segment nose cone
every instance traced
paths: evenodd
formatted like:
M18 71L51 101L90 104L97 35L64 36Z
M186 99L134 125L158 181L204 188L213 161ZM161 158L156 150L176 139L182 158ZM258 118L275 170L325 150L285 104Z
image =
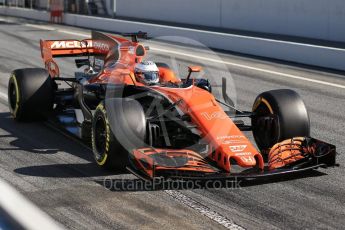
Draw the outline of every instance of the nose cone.
M256 162L255 155L253 153L247 152L243 152L245 153L237 153L232 156L231 159L234 159L237 163L240 166L245 168L249 167L253 167L257 165L257 160Z
M217 159L222 159L222 156L223 157L227 159L227 160L223 162L223 167L226 171L231 172L231 162L236 161L237 165L244 168L252 168L257 166L261 169L265 168L264 167L264 162L262 157L260 153L248 142L247 143L235 144L230 144L230 145L227 143L222 145L219 150L221 151L217 154L219 154Z

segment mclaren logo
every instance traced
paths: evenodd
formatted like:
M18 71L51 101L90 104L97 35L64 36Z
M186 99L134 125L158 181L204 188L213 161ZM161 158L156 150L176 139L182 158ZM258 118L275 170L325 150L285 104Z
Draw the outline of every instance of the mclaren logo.
M231 151L236 153L237 152L241 152L245 150L247 146L248 145L239 145L237 146L229 146Z
M51 45L51 49L68 49L81 48L85 48L85 44L79 41L75 40L76 41L54 41ZM88 46L86 47L92 47L92 42L90 41L88 41Z

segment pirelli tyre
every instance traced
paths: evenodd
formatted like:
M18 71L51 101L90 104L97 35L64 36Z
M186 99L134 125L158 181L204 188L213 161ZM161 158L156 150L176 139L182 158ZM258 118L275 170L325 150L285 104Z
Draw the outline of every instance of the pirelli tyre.
M146 134L146 118L142 107L137 100L118 98L111 99L108 99L100 103L97 107L93 116L92 125L92 136L91 138L93 151L95 160L98 165L103 168L114 171L122 171L129 164L130 154L132 150L139 147L143 147Z
M310 121L306 106L300 96L295 91L287 89L281 89L279 90L274 90L265 92L259 95L254 102L253 109L254 115L252 118L252 129L254 138L259 149L264 153L268 151L274 144L287 139L295 137L310 137Z
M8 89L8 101L9 109L15 120L19 121L23 121L38 120L44 119L45 115L49 113L53 109L54 91L54 83L45 69L35 68L29 68L27 69L18 69L12 72L9 80Z

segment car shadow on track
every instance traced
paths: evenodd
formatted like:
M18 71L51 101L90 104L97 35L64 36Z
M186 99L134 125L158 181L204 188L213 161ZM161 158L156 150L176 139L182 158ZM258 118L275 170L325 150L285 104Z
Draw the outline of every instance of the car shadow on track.
M13 170L19 174L41 177L71 178L92 177L116 175L122 172L108 172L99 168L94 162L92 151L77 142L73 139L63 135L48 127L42 122L23 123L15 122L9 113L0 113L0 153L19 157L16 165L23 166ZM52 155L61 154L65 161L70 161L70 163L42 165L44 161L50 162L59 160ZM36 166L35 162L38 157L41 165ZM81 158L74 164L76 157ZM79 163L81 160L87 163ZM39 155L34 157L33 153Z
M122 172L111 172L100 169L95 163L87 163L83 164L61 164L43 165L24 167L15 169L14 172L24 175L29 176L41 177L52 178L79 178L98 177L102 177L113 176L118 174L122 174Z
M4 140L0 146L0 151L23 151L31 153L40 154L54 154L61 150L61 148L57 148L58 143L52 143L52 145L46 145L45 142L49 141L48 137L42 132L43 124L38 122L28 123L21 123L15 122L9 113L0 113L0 129L6 132L7 134L0 135L0 140L5 138L11 140ZM9 145L6 144L8 141Z
M105 178L102 180L95 180L95 182L101 185L107 189L113 192L136 192L149 191L172 190L183 190L206 189L232 189L236 190L243 189L247 187L264 185L266 184L284 182L293 180L297 180L310 177L318 177L328 175L324 173L316 170L311 170L306 172L292 176L285 175L278 178L270 179L258 179L247 181L249 180L240 180L236 179L232 180L221 180L199 181L167 181L157 180L152 182L150 181L144 181L140 179L119 179Z

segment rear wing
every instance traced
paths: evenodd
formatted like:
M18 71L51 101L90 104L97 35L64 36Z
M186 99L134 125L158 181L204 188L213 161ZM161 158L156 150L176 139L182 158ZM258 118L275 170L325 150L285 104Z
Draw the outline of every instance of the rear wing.
M40 43L41 55L45 65L45 67L48 71L51 77L58 77L60 73L59 74L59 69L56 63L53 58L64 57L69 57L86 56L94 54L93 43L91 39L87 39L82 41L76 40L41 40Z
M42 58L47 59L57 57L85 56L91 54L89 53L93 53L93 47L92 40L90 39L80 41L78 40L41 40L40 42Z
M95 69L101 70L106 63L111 64L115 62L135 63L140 61L145 55L148 48L138 43L138 38L143 38L147 37L147 34L143 32L123 34L123 36L128 36L132 38L132 42L124 38L98 32L92 30L92 38L83 40L40 40L41 55L45 65L45 67L48 71L51 77L59 77L59 70L58 66L54 60L54 58L65 57L94 56L94 65Z

